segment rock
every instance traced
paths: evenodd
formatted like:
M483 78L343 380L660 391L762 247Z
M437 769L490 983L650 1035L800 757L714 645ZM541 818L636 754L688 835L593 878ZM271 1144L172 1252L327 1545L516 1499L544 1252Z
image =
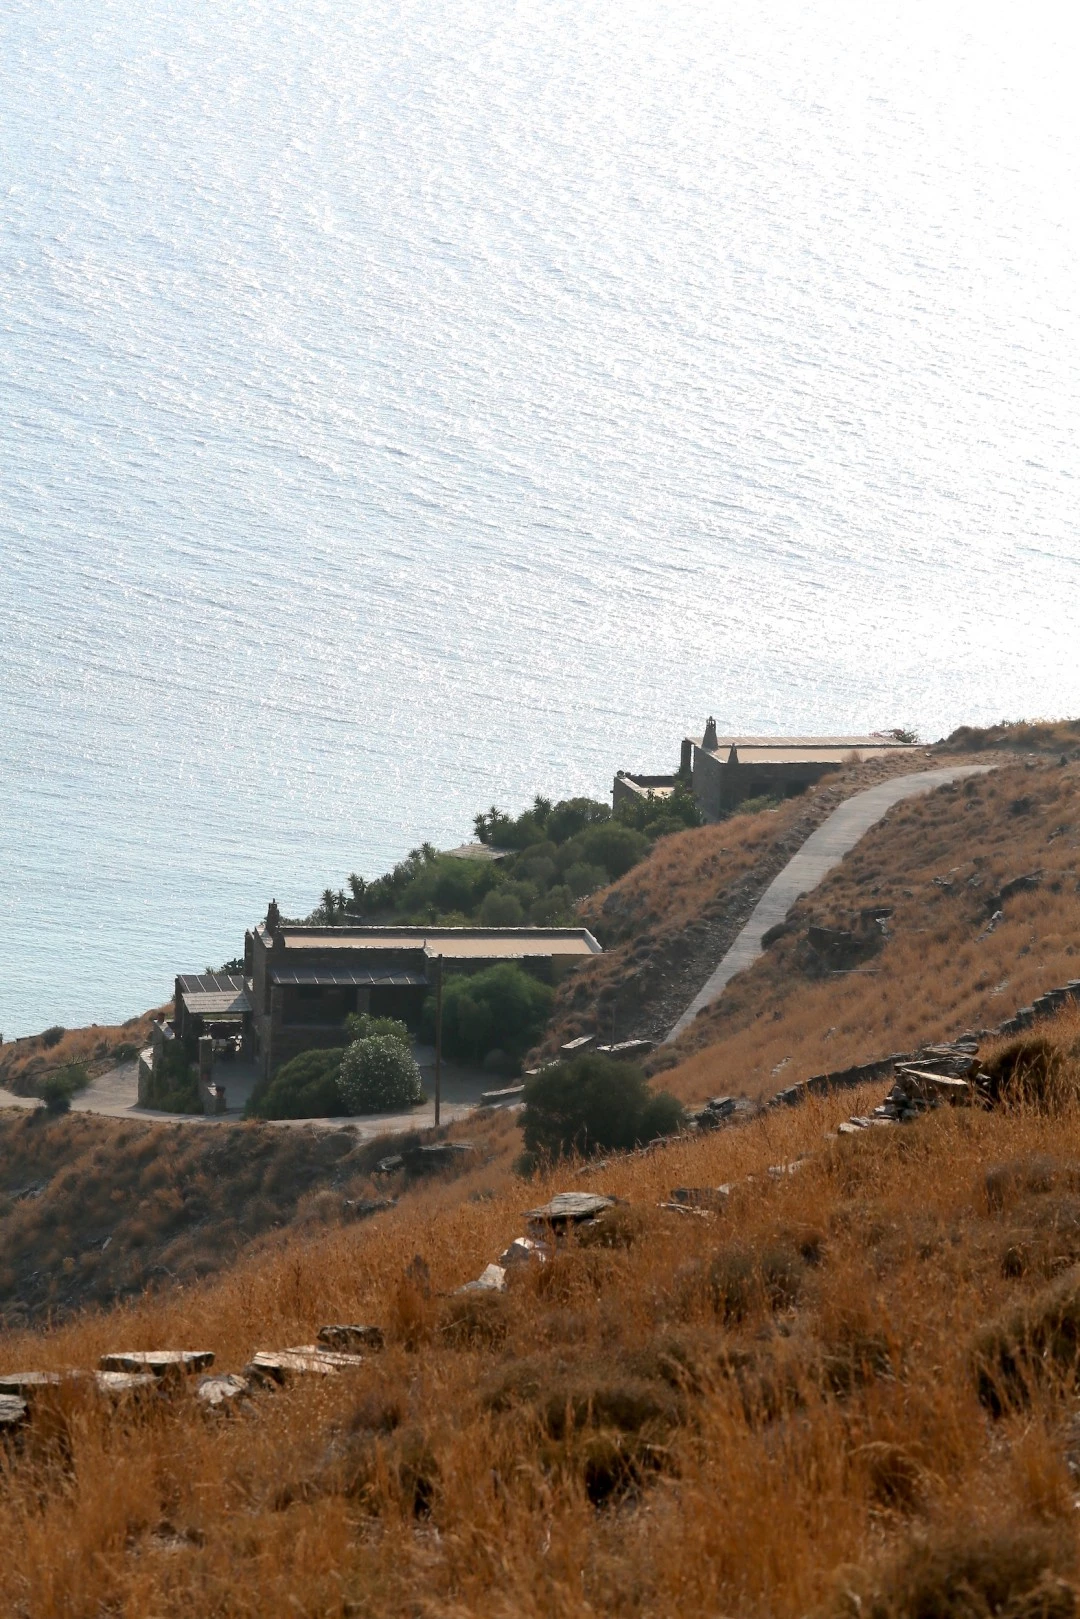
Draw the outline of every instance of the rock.
M199 1378L194 1389L195 1398L211 1410L227 1410L233 1407L237 1401L250 1395L251 1391L248 1380L236 1374L217 1374Z
M713 1209L722 1207L730 1196L731 1184L724 1184L713 1188L678 1187L669 1190L669 1200L671 1204L696 1208Z
M133 1351L103 1355L98 1363L102 1372L151 1373L157 1377L180 1376L207 1371L214 1361L214 1351Z
M363 1349L373 1352L381 1351L385 1345L384 1331L378 1326L355 1324L334 1324L322 1326L316 1334L318 1343L332 1350L356 1353Z
M28 1406L24 1400L12 1394L0 1394L0 1438L14 1432L26 1422L28 1417Z
M343 1211L350 1219L363 1219L396 1206L396 1199L386 1198L343 1199Z
M244 1376L264 1386L285 1384L295 1376L308 1375L334 1375L343 1370L356 1368L366 1364L364 1357L333 1351L316 1344L291 1347L280 1351L260 1351L255 1354L244 1370Z
M0 1376L0 1395L10 1395L26 1400L32 1400L37 1393L46 1388L59 1386L68 1377L76 1375L53 1372L30 1371Z
M525 1218L533 1225L563 1228L596 1218L606 1210L614 1206L616 1199L598 1194L566 1192L557 1194L545 1205L526 1212Z
M478 1151L472 1142L438 1142L405 1148L401 1153L388 1156L377 1163L374 1172L381 1175L391 1174L403 1169L412 1174L421 1174L435 1171L460 1162Z
M905 1103L920 1102L935 1104L943 1102L965 1105L974 1099L973 1087L966 1078L914 1068L903 1068L898 1074L894 1091L899 1091Z
M489 1264L478 1279L467 1283L456 1291L460 1293L477 1291L499 1293L505 1292L507 1284L505 1267L495 1264Z
M730 1117L736 1110L737 1105L736 1099L730 1096L712 1097L706 1104L706 1110L720 1118Z
M527 1237L518 1237L500 1254L498 1264L506 1270L530 1263L541 1263L547 1260L551 1252L549 1244Z
M99 1393L115 1399L147 1392L158 1388L158 1378L151 1372L130 1372L106 1370L100 1370L93 1374L95 1385Z

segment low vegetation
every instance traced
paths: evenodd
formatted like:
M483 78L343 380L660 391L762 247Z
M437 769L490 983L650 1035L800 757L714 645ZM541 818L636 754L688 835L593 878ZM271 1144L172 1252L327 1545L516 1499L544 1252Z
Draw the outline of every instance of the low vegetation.
M338 1085L346 1113L363 1114L403 1110L416 1106L426 1100L419 1069L409 1045L388 1034L373 1034L353 1041L342 1054Z
M148 1012L117 1026L99 1026L70 1030L55 1025L41 1034L12 1041L0 1041L0 1088L25 1096L42 1095L41 1084L50 1075L79 1064L90 1080L107 1068L136 1059L140 1050L149 1043L151 1019L168 1014L168 1008Z
M546 1066L525 1080L523 1129L525 1153L518 1166L532 1171L539 1163L576 1155L586 1158L600 1151L630 1149L673 1134L683 1125L684 1111L678 1100L667 1092L651 1090L640 1067L597 1054L587 1054L576 1059Z
M348 892L327 889L311 921L330 922L397 920L424 925L549 926L572 924L577 901L623 875L642 860L658 839L701 822L693 796L682 786L666 799L650 797L621 805L614 815L607 804L583 797L555 802L538 796L530 808L514 818L494 807L474 819L481 858L462 858L437 852L431 844L423 844L385 875L369 882L353 873L348 880Z
M271 1077L259 1080L246 1107L247 1118L280 1119L338 1117L352 1113L365 1114L418 1105L425 1099L418 1068L412 1054L411 1035L404 1021L362 1013L349 1016L344 1027L349 1045L305 1051L284 1065Z
M517 1073L524 1053L538 1039L547 1022L555 994L551 987L512 963L501 963L474 975L456 975L446 978L443 997L443 1048L448 1056L473 1061L486 1061L495 1072ZM422 1030L427 1041L435 1040L435 998L432 994L425 1003Z
M1058 1079L1050 1112L1030 1098L986 1111L944 1108L909 1125L827 1140L839 1114L872 1106L875 1093L815 1101L738 1128L593 1165L584 1178L565 1162L526 1188L503 1166L517 1128L505 1114L479 1126L495 1158L454 1183L420 1188L372 1222L329 1227L241 1257L226 1273L39 1333L9 1332L1 1342L5 1366L85 1366L116 1347L213 1346L222 1370L240 1369L254 1349L309 1341L321 1321L373 1321L384 1327L388 1345L357 1371L258 1396L250 1415L212 1422L181 1398L57 1415L59 1442L12 1451L0 1491L0 1608L36 1619L63 1613L386 1615L449 1612L482 1616L728 1614L774 1619L872 1614L882 1619L1072 1616L1077 1610L1075 1305L1080 1248L1074 1205L1080 1184L1080 1025L1074 1013L1045 1026ZM522 1266L504 1297L454 1293L522 1230L522 1208L570 1185L627 1199L543 1264ZM672 1187L730 1187L696 1216L665 1207Z

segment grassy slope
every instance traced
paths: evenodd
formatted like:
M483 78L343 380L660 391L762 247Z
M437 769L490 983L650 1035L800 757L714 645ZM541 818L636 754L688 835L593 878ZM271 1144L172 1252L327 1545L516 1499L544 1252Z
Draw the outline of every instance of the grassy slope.
M579 918L596 932L606 952L576 971L559 990L550 1034L539 1052L551 1056L561 1041L599 1030L609 1039L613 1014L618 1038L666 1033L730 945L770 881L822 821L845 798L891 776L941 765L942 760L925 751L838 770L804 795L765 812L736 815L717 825L662 838L648 858L615 884L581 902Z
M940 1112L911 1126L827 1143L822 1134L859 1096L765 1117L749 1126L614 1163L581 1181L568 1169L528 1189L490 1166L459 1185L428 1187L373 1224L297 1237L282 1251L243 1258L226 1276L41 1336L9 1335L0 1348L4 1365L90 1365L103 1350L143 1346L215 1347L222 1369L240 1368L253 1348L307 1341L322 1320L375 1320L388 1327L390 1345L360 1373L261 1397L251 1417L215 1423L177 1402L111 1418L80 1409L59 1416L60 1442L12 1461L0 1490L0 1610L39 1619L107 1614L348 1615L804 1615L825 1607L837 1613L1072 1615L1077 1539L1069 1377L1047 1376L1028 1409L993 1422L979 1403L970 1351L984 1322L1039 1296L1050 1277L1080 1257L1080 1114ZM449 1333L447 1292L478 1272L521 1227L522 1207L567 1184L618 1192L632 1201L613 1248L576 1248L466 1319L480 1336ZM673 1184L739 1183L727 1209L706 1221L657 1208ZM591 1506L619 1451L644 1470L640 1486ZM1040 1170L988 1198L986 1173L996 1163L1043 1160ZM1061 1048L1080 1050L1076 1015L1055 1026ZM772 1178L767 1167L811 1152L799 1174ZM431 1297L416 1282L415 1254L430 1266ZM849 1594L878 1590L880 1606L857 1609Z
M1080 764L1009 764L991 774L899 805L861 841L832 876L796 907L792 933L775 944L748 972L736 978L663 1060L682 1059L663 1082L687 1100L726 1090L765 1094L805 1076L910 1048L921 1041L993 1025L1043 991L1080 976ZM889 942L855 974L817 977L810 971L804 936L809 925L850 926L862 906L894 905ZM1010 878L1042 868L1045 877L1038 891L1018 893L1004 903L1005 921L984 937L989 897Z
M75 1113L54 1120L40 1110L29 1112L0 1111L0 1328L65 1316L80 1308L108 1306L119 1298L141 1295L146 1287L180 1287L228 1267L247 1246L278 1242L283 1231L325 1230L353 1219L358 1201L386 1196L387 1186L371 1180L372 1165L390 1148L386 1140L359 1145L349 1132L258 1125L184 1126L121 1121Z
M118 1026L98 1026L64 1031L58 1043L47 1046L42 1035L26 1037L5 1043L0 1049L0 1087L25 1096L37 1094L42 1078L73 1061L84 1064L91 1077L138 1052L149 1042L151 1019L171 1013L171 1006L149 1011Z

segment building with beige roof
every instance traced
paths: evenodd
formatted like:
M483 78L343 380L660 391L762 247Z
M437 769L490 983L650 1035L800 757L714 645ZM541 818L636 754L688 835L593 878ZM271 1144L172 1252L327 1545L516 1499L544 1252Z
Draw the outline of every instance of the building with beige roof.
M715 720L710 716L702 736L683 739L678 777L619 772L614 781L613 806L632 796L661 798L669 795L679 778L692 784L693 794L707 822L721 819L745 800L764 796L784 798L794 796L847 763L863 761L898 751L913 751L915 745L892 733L819 737L718 736Z

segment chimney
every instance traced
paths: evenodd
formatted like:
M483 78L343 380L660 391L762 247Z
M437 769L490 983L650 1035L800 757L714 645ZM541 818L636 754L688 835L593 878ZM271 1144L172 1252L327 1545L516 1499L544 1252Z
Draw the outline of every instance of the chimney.
M707 751L715 751L718 746L718 740L715 719L709 715L702 741L702 748Z

